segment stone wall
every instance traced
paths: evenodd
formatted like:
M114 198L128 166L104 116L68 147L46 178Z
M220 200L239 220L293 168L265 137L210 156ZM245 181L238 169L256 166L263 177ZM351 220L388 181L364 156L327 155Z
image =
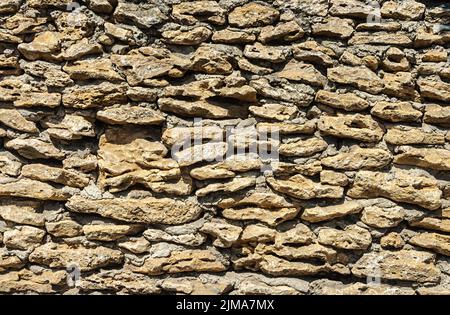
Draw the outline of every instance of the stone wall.
M47 293L246 294L413 294L450 293L450 70L448 59L450 33L440 26L450 23L450 7L443 1L419 1L295 0L254 1L243 0L197 1L167 0L126 1L121 0L1 0L0 7L0 293ZM268 158L253 149L269 147Z

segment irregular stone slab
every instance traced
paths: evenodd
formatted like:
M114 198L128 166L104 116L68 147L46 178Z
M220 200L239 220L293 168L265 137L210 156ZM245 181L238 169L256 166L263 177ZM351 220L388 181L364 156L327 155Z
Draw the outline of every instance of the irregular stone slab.
M420 233L420 234L413 236L409 241L411 244L428 249L430 249L435 252L446 256L450 256L450 236L441 234L433 233Z
M442 195L442 191L438 188L438 184L436 180L420 175L414 175L409 172L398 170L392 173L384 173L368 171L359 171L356 175L353 185L348 192L347 195L353 198L367 198L384 197L399 202L415 204L430 210L435 210L441 207L441 203L440 199Z
M200 117L212 119L237 118L241 118L245 116L248 110L243 106L231 105L222 106L211 103L210 102L201 100L192 102L193 101L187 101L170 98L161 98L158 100L158 104L161 111L167 112L171 112L179 115L191 117Z
M319 138L309 138L305 140L299 140L292 142L287 143L279 145L279 154L287 156L298 156L303 157L312 155L316 153L324 151L328 147L328 143L323 140Z
M95 59L91 60L86 60L76 61L72 64L63 66L63 70L69 74L71 79L76 80L96 80L117 81L121 81L125 80L113 69L113 63L108 59Z
M258 207L271 209L272 208L277 208L294 207L294 204L288 201L285 197L269 192L253 192L249 195L245 196L225 198L218 202L218 206L223 209L232 207L249 206L254 206Z
M275 100L289 102L301 107L306 107L310 105L313 100L314 90L310 87L306 85L298 84L282 84L284 83L276 84L271 83L267 78L261 78L256 80L252 80L250 84L258 93L265 97L271 98Z
M19 0L6 0L0 4L0 14L8 14L15 13L19 10L21 3L21 1Z
M141 230L140 226L127 225L107 224L92 224L88 225L83 225L83 232L88 240L107 241L114 241L129 234L135 234Z
M129 265L129 268L134 272L150 275L154 275L171 274L187 272L221 272L226 270L227 266L223 263L219 253L215 251L207 250L185 250L183 251L172 251L168 257L149 258L145 259L143 265L139 267Z
M327 83L327 78L320 73L321 72L317 70L311 65L298 62L293 59L289 61L281 71L274 74L275 76L293 81L299 81L308 84L316 86L324 87Z
M363 206L360 203L352 201L348 201L350 202L345 202L341 204L334 205L322 207L305 208L301 216L301 219L313 223L325 221L361 212L363 210Z
M252 43L256 40L256 36L254 34L244 31L236 29L226 29L218 31L217 32L216 30L212 36L212 41L214 42L228 44L243 44Z
M354 30L354 22L350 19L342 19L334 17L330 17L325 20L324 23L317 23L312 25L312 34L318 36L335 37L344 39L348 38L353 34Z
M10 176L19 176L22 165L20 159L11 153L7 151L1 151L0 154L0 174L4 174Z
M58 189L48 184L39 181L28 179L22 178L24 179L17 179L10 181L0 183L0 196L9 197L20 197L43 200L49 200L64 201L70 198L75 191L76 190L64 189Z
M320 173L320 179L321 183L326 184L345 187L348 183L348 177L344 174L336 172L329 170L322 170Z
M414 289L407 287L393 286L385 284L372 285L364 283L356 282L358 283L346 284L338 281L334 281L326 279L314 280L310 285L310 291L312 295L415 295Z
M126 91L126 87L123 85L117 85L106 82L94 85L87 85L80 87L66 89L63 94L62 98L62 102L65 107L68 107L80 109L85 109L96 108L114 104L123 103L127 102Z
M428 104L425 108L424 121L431 124L435 124L447 126L450 126L450 108L433 104Z
M390 73L386 72L383 77L384 89L384 93L392 97L420 102L420 96L416 88L416 83L411 73L409 72L402 72Z
M218 50L213 47L208 45L199 47L191 57L191 63L189 67L191 70L200 72L208 74L231 74L233 71L233 65L229 62L230 56L229 56L223 52Z
M14 109L0 109L0 122L6 126L16 130L25 132L30 133L35 133L39 131L36 126L34 122L26 120L20 113L20 112Z
M154 110L149 108L137 106L119 106L121 107L109 108L97 112L97 119L104 122L111 124L125 124L148 125L159 125L165 122L165 118L161 114Z
M61 94L57 93L35 92L28 91L17 91L21 94L14 98L14 106L17 107L29 108L32 107L42 107L55 108L61 105Z
M373 72L368 68L363 66L355 67L341 66L336 67L327 69L327 75L328 79L334 82L342 84L351 85L366 92L373 94L379 94L383 89L384 85L382 80Z
M153 242L171 242L188 246L199 246L205 242L208 237L195 231L192 231L192 233L178 234L170 234L165 231L157 229L147 229L143 234L146 240ZM133 245L134 250L136 246L140 246L138 245Z
M294 41L303 37L305 33L303 29L299 26L297 22L293 21L288 21L290 22L280 23L275 26L267 26L262 28L260 34L258 38L262 43L266 43L274 41Z
M203 139L204 140L220 140L224 139L224 131L221 127L217 126L202 126L186 127L180 127L168 128L164 130L161 139L163 143L170 147L176 144L181 144L195 140Z
M394 159L394 163L398 164L411 165L438 170L446 171L450 170L450 151L445 149L421 148L405 147L401 147L401 154L396 155Z
M216 1L192 1L188 2L184 2L179 4L174 4L172 7L172 17L180 23L184 24L193 25L198 21L202 21L207 22L218 25L223 25L226 21L226 10L221 7Z
M418 121L422 116L422 112L416 109L408 102L386 102L382 101L375 103L371 110L371 114L380 118L386 120L393 122L411 122Z
M172 155L174 160L181 166L188 166L205 160L210 161L221 161L226 153L228 149L228 144L225 142L212 142L204 144L195 145L185 149L177 151L173 151Z
M102 271L94 273L88 276L82 277L79 282L78 285L82 292L88 292L109 291L118 292L118 294L157 294L161 293L161 289L158 285L156 280L144 275L136 274L128 271L120 270L102 270Z
M23 43L18 45L18 49L22 55L29 60L33 61L35 60L58 61L62 58L59 54L61 48L60 44L61 34L56 32L45 31L37 35L32 42L28 43Z
M119 22L131 22L135 24L140 27L146 28L150 28L154 25L161 23L167 20L169 18L163 14L157 6L151 6L139 5L123 1L119 1L118 5L114 12L114 18Z
M331 6L328 12L332 15L355 18L367 18L367 16L373 13L373 7L364 3L364 2L356 0L331 0L330 2Z
M427 80L425 79L419 79L418 84L420 91L422 97L445 102L450 102L450 84L444 82Z
M20 224L30 225L40 227L44 226L45 220L45 216L41 213L37 212L41 204L40 202L24 200L10 200L7 199L0 201L0 217L4 220Z
M200 180L212 179L227 178L231 178L236 176L236 173L245 172L252 170L256 170L262 168L262 163L259 159L243 158L237 156L228 158L225 161L214 164L204 166L193 169L190 171L190 175L194 178Z
M202 197L212 193L216 193L218 192L227 194L239 191L252 186L256 185L256 179L253 177L245 177L241 178L237 177L229 182L223 183L217 183L208 185L196 191L196 196Z
M420 128L413 128L409 127L403 128L403 126L397 127L388 129L386 135L385 133L384 140L388 143L397 145L420 144L445 144L445 138L443 134L431 132L426 131Z
M233 243L237 242L242 232L242 228L238 226L227 223L225 220L216 219L205 223L200 230L202 232L211 235L217 239L213 243L214 246L219 247L225 247L223 248L232 247Z
M278 19L280 14L277 10L273 8L268 5L264 5L260 3L252 2L236 8L231 12L229 13L228 18L230 25L239 27L244 28L262 26L275 23L274 22Z
M27 164L22 167L22 176L36 180L47 182L51 182L73 187L79 188L83 188L89 184L89 177L81 173L56 167L52 167L47 165L41 164Z
M411 46L413 42L409 36L403 33L394 33L396 34L389 33L385 33L379 32L381 33L357 33L348 41L349 45L394 45L403 47L407 47Z
M308 245L314 242L316 238L315 234L311 231L309 227L299 222L295 227L283 232L278 232L275 237L275 246L291 245L295 245L299 244Z
M265 46L257 42L252 45L246 45L244 51L244 56L250 59L254 59L272 62L273 63L280 63L285 61L289 55L290 52L288 48L281 48L273 46Z
M370 226L377 228L391 228L396 226L402 222L406 214L403 208L399 207L383 208L376 206L368 206L370 207L365 207L362 213L361 221Z
M320 260L324 262L335 262L336 260L337 253L334 249L318 244L314 244L303 246L297 247L293 247L277 245L271 245L259 244L256 248L257 253L262 255L273 254L280 257L290 260Z
M41 140L37 139L13 139L5 142L5 148L10 149L16 150L19 154L29 159L55 159L62 160L65 156L65 154L54 146L51 142L45 142Z
M346 111L361 111L369 107L369 102L363 99L352 93L337 93L321 90L317 92L315 97L315 101L319 103L327 105L338 109L342 109Z
M93 137L96 135L95 131L95 127L92 121L82 116L67 114L63 118L55 117L51 117L41 122L42 125L47 128L46 130L51 137L57 139L68 140L72 140L81 139L84 137Z
M389 165L392 160L392 156L389 151L383 149L373 148L362 148L358 146L354 146L347 152L338 153L337 155L331 156L321 159L322 166L323 165L334 169L343 170L376 169L385 167L385 166Z
M102 47L99 43L95 43L90 42L88 38L84 38L70 46L64 50L63 55L64 59L69 61L78 60L85 56L101 54L103 51Z
M389 1L385 2L381 8L381 13L382 17L388 18L408 20L419 20L423 17L426 8L425 4L414 1L408 0L400 3L393 1Z
M248 207L248 208L237 209L231 208L224 209L222 212L223 217L232 220L257 220L265 223L271 226L275 226L283 222L294 219L300 211L300 208L279 208L275 210L269 210L261 208L252 208Z
M78 224L76 221L70 220L60 220L62 221L52 222L46 222L45 227L47 231L47 232L56 237L74 237L82 235L82 225Z
M444 232L450 232L450 220L437 218L433 217L425 217L417 221L413 221L409 223L411 226L416 227L433 230L436 230ZM445 211L443 209L442 217L446 217ZM449 217L448 214L447 217Z
M332 116L321 116L318 125L318 129L325 134L341 138L348 138L366 142L376 142L380 141L384 134L384 132L380 124L369 115L355 114L346 114L348 115Z
M298 109L294 106L287 106L279 104L265 104L261 106L250 106L249 111L255 116L266 119L271 119L281 121L288 120L294 117L298 113Z
M382 248L387 249L402 249L405 245L405 243L401 235L395 232L391 232L380 239L380 244Z
M366 253L356 263L352 269L352 274L358 277L364 278L368 276L378 276L382 279L421 282L439 282L441 274L435 263L435 255L423 251L407 250L401 250L399 251L386 251Z
M181 45L197 45L203 42L208 40L212 35L212 31L208 28L201 26L202 27L197 27L190 30L185 31L181 30L173 30L165 31L161 34L165 41L170 44Z
M158 224L180 224L195 220L199 216L202 211L196 204L190 201L184 201L166 198L159 198L149 197L142 199L121 198L109 199L100 199L96 200L88 199L78 195L74 195L65 205L69 210L80 213L89 213L98 214L104 217L111 218L128 222L139 223Z
M59 271L53 271L45 269L40 273L35 273L27 269L23 269L16 272L9 272L0 276L0 292L8 294L12 294L20 292L27 294L31 292L42 294L56 293L57 289L53 286L63 287L67 282L67 276L66 271L61 270Z
M272 177L267 178L266 180L270 187L276 191L282 193L286 194L295 198L302 199L327 198L341 198L343 195L343 189L342 187L327 185L323 185L319 183L316 183L309 179L299 174L293 176L286 180L276 179Z
M340 249L353 250L365 250L371 245L372 241L371 235L369 231L356 225L350 225L341 230L334 229L330 228L320 228L318 236L318 241L320 244L327 245Z
M316 129L316 123L313 121L306 121L303 123L297 122L275 123L268 123L262 122L257 124L257 130L264 132L274 132L276 131L283 135L292 134L313 134Z
M240 237L240 241L243 242L254 242L261 243L270 242L274 241L276 235L276 231L270 228L269 228L262 224L255 224L253 225L249 225L244 228Z
M38 247L30 254L29 258L30 262L46 265L51 268L66 268L71 264L75 264L82 271L89 271L113 265L122 264L124 257L120 251L111 249L106 247L98 246L94 248L90 248L80 245L76 245L72 246L67 244L47 243Z
M37 246L42 243L45 235L45 231L35 227L27 226L20 226L14 229L5 231L3 235L3 242L8 249L29 250Z

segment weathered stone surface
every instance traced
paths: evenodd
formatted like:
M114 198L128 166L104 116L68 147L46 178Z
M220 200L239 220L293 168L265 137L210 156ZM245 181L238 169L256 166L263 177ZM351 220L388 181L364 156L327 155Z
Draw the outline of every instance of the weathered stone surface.
M435 124L447 126L450 126L450 108L437 105L434 104L430 104L426 106L424 117L424 121L431 124Z
M76 61L73 64L64 66L62 69L70 75L71 79L78 80L94 80L117 81L123 81L123 79L113 68L112 62L108 59L96 59L92 60Z
M319 24L314 24L312 27L312 31L313 35L331 37L343 38L344 39L349 38L353 34L354 28L354 24L352 20L348 19L342 19L333 17L326 19L325 23Z
M227 159L222 162L197 168L191 170L190 175L194 178L198 180L214 179L223 178L231 178L236 176L236 173L259 169L263 165L259 159L253 159L244 157L240 159L238 155Z
M55 293L54 285L62 287L66 282L66 271L51 271L46 269L39 273L34 273L26 268L20 271L7 273L0 276L0 290L2 293L11 294L19 292L22 293L33 293L44 294Z
M382 279L393 280L415 281L418 282L438 282L440 278L440 271L435 265L435 256L432 254L420 251L410 250L403 250L394 252L388 251L375 252L364 254L362 258L358 260L352 269L352 274L358 277L364 277L374 275L377 269L380 271L379 275Z
M48 184L38 181L30 179L22 178L24 179L17 179L0 182L0 196L7 197L20 197L43 200L52 200L63 201L68 199L75 192L67 189L59 189L52 186Z
M242 106L231 105L223 106L218 105L202 100L192 102L181 100L174 99L170 98L161 98L158 100L159 108L165 112L169 112L181 115L192 117L199 117L215 119L234 118L243 117L246 112L246 108Z
M105 217L116 219L128 222L142 223L180 224L195 220L200 215L201 209L194 203L186 201L180 201L167 198L158 198L150 197L142 199L133 199L129 198L117 199L106 199L92 200L76 195L69 200L66 205L71 211L82 213L91 213L98 214Z
M330 106L334 108L341 109L348 111L360 111L366 109L370 104L365 100L352 93L342 93L344 94L335 93L323 90L317 92L315 99L316 102Z
M406 171L398 170L392 173L384 173L368 171L359 171L356 175L354 184L347 194L353 198L362 198L385 197L395 201L416 204L424 208L431 210L435 210L441 207L441 203L440 199L443 192L438 188L437 181L431 178L420 175L413 175Z
M341 84L351 85L366 92L374 94L379 94L383 89L384 85L382 80L373 72L369 68L365 67L358 67L338 66L340 67L330 68L327 71L328 79L334 82Z
M385 167L392 161L392 157L390 153L384 149L372 148L362 148L358 146L354 146L347 152L338 153L337 155L328 157L321 159L322 166L323 165L334 169L343 170L376 169Z
M363 210L363 206L357 202L349 201L351 202L345 202L341 204L334 205L322 207L321 206L309 208L305 208L301 216L302 219L308 222L312 222L314 223L323 221L327 221L332 219L341 217L361 212Z
M367 249L370 245L372 241L370 233L366 229L359 227L355 225L350 225L345 228L346 229L340 230L329 228L320 228L318 236L318 242L324 245L328 245L339 249L354 250L363 250Z
M221 25L225 23L225 10L215 1L194 1L190 2L187 2L174 5L172 9L172 15L174 19L182 23L190 24L194 24L198 21L205 21L210 23L215 24Z
M52 222L47 222L45 225L47 232L56 237L74 237L78 236L82 234L82 226L76 222L72 220L60 220L62 221Z
M265 46L259 43L255 43L254 45L246 45L244 51L244 56L250 59L255 59L264 61L268 61L274 63L279 63L284 62L287 58L289 54L289 50L285 48L280 48L273 46Z
M123 103L127 100L125 92L126 89L124 85L118 85L105 82L97 85L86 85L82 87L74 89L75 88L70 88L65 91L62 97L62 102L65 107L70 107L80 109L84 109L102 107L106 105L111 105L115 103Z
M405 243L403 239L399 234L395 232L391 232L380 239L380 244L382 248L387 249L400 249L404 247Z
M254 2L252 2L245 5L236 8L230 13L228 17L230 25L239 27L244 28L250 27L261 26L274 23L279 16L279 12L273 8L269 6Z
M162 124L165 120L165 118L157 112L149 108L136 106L119 106L121 107L109 108L97 112L97 119L104 122L111 124L119 124L117 125L125 124L148 125L157 125Z
M196 45L208 40L212 36L212 31L205 27L197 27L187 31L176 30L166 31L162 33L162 36L167 43L178 45Z
M66 155L58 149L50 142L45 142L38 139L14 139L5 143L5 148L10 149L16 150L19 154L29 159L63 159Z
M322 116L318 123L318 129L326 135L331 135L340 138L347 138L354 139L365 142L378 142L383 136L384 132L380 124L368 115L356 114L348 114L334 117L332 116Z
M398 3L394 1L388 1L384 3L381 9L381 16L388 18L393 18L409 20L418 20L424 15L426 6L420 2L412 1L408 0L401 3Z
M260 208L244 208L240 209L228 208L222 211L222 215L226 218L232 220L257 220L265 223L271 226L275 226L285 221L290 220L296 217L300 209L296 208L280 208L275 210L271 210Z
M66 268L71 263L75 264L79 267L81 271L88 271L122 263L124 256L120 251L111 249L106 247L98 246L94 248L89 248L82 246L72 246L65 244L47 243L36 248L31 254L29 258L31 262L45 265L51 268Z
M370 226L378 228L390 228L396 226L402 222L405 216L405 212L402 207L383 208L376 206L372 206L368 207L365 207L362 213L361 221Z
M402 153L395 156L394 163L399 164L411 165L438 170L446 171L450 170L450 151L445 149L420 148L406 147L402 147L404 150L401 151Z
M259 40L264 43L275 41L293 41L298 39L302 37L305 33L303 29L294 21L288 21L290 22L280 23L275 26L267 26L261 29L261 32L259 36Z
M68 140L73 140L80 139L83 137L94 137L95 135L94 125L93 125L92 121L82 116L66 114L63 118L57 118L45 120L40 123L47 128L47 131L50 136L55 139Z
M297 114L298 110L295 106L287 106L279 104L265 104L261 106L250 106L249 111L255 116L267 119L272 119L280 121L288 120L292 118Z
M279 72L275 73L275 76L293 81L299 81L308 84L316 86L320 86L322 87L326 85L327 81L326 77L324 76L310 64L306 64L298 62L293 59L287 63L283 69Z
M349 41L349 45L362 45L366 44L366 45L370 44L377 45L396 45L400 46L405 47L411 46L413 42L410 37L403 33L398 33L394 34L390 33L356 33Z
M424 79L418 81L418 85L420 89L421 95L423 97L435 100L447 102L450 101L450 84L444 82L438 81L432 81Z
M406 102L395 102L397 103L389 102L377 102L371 110L371 114L380 118L393 122L407 122L416 121L422 117L422 113L418 110L414 109L410 103Z
M89 184L89 178L83 174L73 171L55 167L51 167L43 164L27 164L22 167L22 176L36 180L44 182L51 182L73 187L79 188L83 188Z
M309 139L294 141L296 142L291 142L284 144L280 144L279 151L281 155L290 156L309 156L319 152L323 151L327 148L328 144L324 140L317 138L307 138Z
M332 15L347 17L362 18L367 18L368 15L372 13L373 8L361 1L355 0L345 1L347 0L331 0L330 2L331 6L329 12Z
M441 234L433 233L422 233L412 237L409 241L410 243L417 246L429 249L443 255L450 256L450 236Z
M436 133L432 132L428 132L420 128L414 128L399 126L401 127L388 129L383 139L388 143L398 145L421 144L444 144L445 138L443 134Z
M119 225L97 224L93 224L91 225L87 225L83 226L83 232L88 240L107 241L114 241L129 234L133 234L140 231L140 226L124 225Z
M431 217L425 217L425 218L415 221L410 222L410 225L414 227L424 228L425 229L436 230L444 232L450 232L450 220ZM445 217L445 211L443 210L442 216Z
M150 7L139 6L135 4L123 1L119 1L119 3L114 13L114 17L121 22L125 22L129 21L133 22L140 27L149 28L156 24L158 24L165 21L168 18L159 10L158 6Z
M144 262L143 265L139 267L129 266L129 268L135 272L151 275L159 275L167 273L170 274L188 272L221 272L226 270L227 266L223 264L217 252L206 250L186 250L184 251L172 251L168 257L147 258Z
M0 123L6 126L16 130L25 132L30 133L35 133L39 131L34 123L24 118L20 113L20 112L14 109L0 109Z
M230 44L241 44L252 43L256 40L256 36L255 35L245 31L236 29L237 30L227 29L223 29L225 30L216 31L212 36L212 40L213 42Z
M288 195L300 199L327 198L338 198L342 197L343 193L343 189L342 187L327 185L323 185L319 183L316 183L309 179L299 174L293 176L286 180L272 178L272 177L267 178L267 182L270 186L274 190Z
M399 287L383 284L373 285L359 282L351 284L345 284L338 281L334 281L325 279L321 279L312 282L310 290L313 295L414 295L415 291L411 288L405 287Z
M47 31L40 34L36 36L32 42L28 43L23 43L18 46L19 51L24 55L27 59L32 61L42 59L50 61L57 61L61 59L60 52L60 33Z
M45 216L37 211L42 203L34 201L14 200L9 200L7 199L0 202L0 217L4 220L20 224L30 225L39 227L43 226L45 222Z

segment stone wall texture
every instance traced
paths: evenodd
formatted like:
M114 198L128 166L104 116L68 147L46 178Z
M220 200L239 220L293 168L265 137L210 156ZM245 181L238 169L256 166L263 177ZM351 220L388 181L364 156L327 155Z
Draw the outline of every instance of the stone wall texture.
M0 0L0 293L81 294L101 293L140 294L450 294L450 68L448 60L450 37L450 8L446 1L283 0L263 1L233 0L201 1L165 0L126 1L120 0ZM274 154L264 158L251 148L267 146Z

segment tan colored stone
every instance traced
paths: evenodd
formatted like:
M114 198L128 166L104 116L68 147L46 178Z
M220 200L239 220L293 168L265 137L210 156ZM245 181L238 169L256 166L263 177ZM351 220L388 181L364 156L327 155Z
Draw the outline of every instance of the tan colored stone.
M382 102L377 102L371 110L371 114L380 118L393 122L411 122L419 120L422 116L422 112L416 109L408 102L388 102L380 101Z
M242 232L242 228L238 226L227 223L225 220L215 219L205 223L200 230L202 232L211 235L216 238L213 245L217 247L223 247L225 248L230 247L236 242L237 242Z
M326 184L345 187L348 183L348 177L344 174L328 170L322 170L320 173L320 179L321 183Z
M299 26L297 22L293 21L288 21L290 22L280 23L275 26L267 26L262 28L258 38L262 43L266 43L274 41L294 41L298 39L302 38L305 33L303 29Z
M275 76L293 81L299 81L308 84L316 86L324 87L327 83L327 78L320 73L314 66L295 61L293 58L292 60L288 62L280 72L275 73Z
M190 70L196 71L208 74L231 74L233 70L233 66L228 60L228 56L224 53L216 49L211 46L200 46L191 57Z
M318 241L320 244L332 246L339 249L354 250L365 250L371 245L372 239L370 232L356 225L350 225L341 230L329 228L320 228L318 236Z
M318 128L322 133L340 138L348 138L366 142L379 142L383 136L384 132L380 124L369 115L355 114L346 114L348 115L332 116L321 116L318 124Z
M244 208L240 209L228 208L222 211L222 215L226 218L232 220L257 220L265 223L271 226L275 226L285 221L291 220L295 218L299 212L300 208L280 208L273 210L269 210L261 208Z
M103 51L102 47L99 43L95 43L90 42L88 38L84 38L79 41L73 44L63 51L63 57L64 59L69 61L78 60L84 56L101 54Z
M397 72L395 73L385 73L382 81L384 84L384 93L390 96L402 99L417 101L420 101L420 96L416 88L416 83L410 72Z
M42 294L56 293L54 286L58 286L62 287L66 282L67 278L66 272L61 270L59 271L53 271L44 269L41 273L34 273L26 268L20 271L7 273L0 276L0 291L7 294L19 293L28 293L32 292Z
M282 135L293 134L313 134L316 129L316 123L313 121L306 121L303 123L290 122L282 123L270 123L262 122L258 123L256 127L258 131L265 132L278 132Z
M93 123L85 117L76 115L67 114L62 118L56 118L52 117L47 120L41 122L42 125L47 128L46 130L52 138L66 140L73 140L80 139L83 137L94 137L96 133L95 132L95 127Z
M118 22L131 21L137 25L144 28L151 28L153 25L161 23L167 20L169 18L162 13L160 9L157 6L147 7L140 6L136 4L127 2L119 2L114 12L114 17Z
M247 158L245 157L234 156L229 158L222 162L218 163L195 168L190 171L190 175L194 178L200 180L212 179L227 178L231 178L236 176L236 173L243 172L260 169L262 165L261 161L258 159Z
M181 150L173 154L174 161L177 161L180 166L188 166L206 160L211 161L216 160L220 160L226 153L228 148L228 144L224 142L210 142L208 143L191 146L186 149Z
M50 142L45 142L41 140L37 139L21 139L17 138L17 139L10 140L5 143L5 148L10 149L16 150L19 154L29 159L55 159L62 160L65 156L65 154L57 148Z
M44 182L51 182L61 184L68 186L79 188L83 188L89 184L89 178L83 174L74 171L68 170L61 168L48 166L43 164L27 164L22 167L22 176L36 180Z
M316 102L330 106L334 108L341 109L348 111L360 111L366 109L370 104L365 100L352 93L335 93L323 90L317 92L315 99Z
M400 224L403 220L406 214L402 207L383 208L376 206L368 206L370 207L365 207L362 213L361 221L370 226L377 228L391 228L396 226Z
M445 149L422 148L406 147L401 147L401 154L397 154L394 159L394 163L398 164L411 165L438 170L446 171L450 170L450 151Z
M36 36L32 42L28 43L23 43L18 45L18 50L28 59L32 61L41 59L49 61L57 61L61 59L61 56L59 55L61 47L60 48L61 35L60 33L48 31L45 31Z
M35 133L39 131L36 126L35 123L28 120L20 114L20 112L14 109L0 109L0 122L6 126L16 130L25 132L30 133Z
M124 103L127 101L126 92L126 87L123 85L118 85L106 82L100 83L102 84L87 85L80 87L66 89L62 97L63 106L72 108L83 109L96 108L119 103Z
M132 271L149 275L171 274L187 272L220 272L224 271L228 268L221 260L218 253L208 250L187 250L183 251L172 251L168 257L146 258L142 266L138 267L131 266L129 267Z
M425 217L417 221L413 221L409 224L414 227L424 228L425 229L436 230L448 233L449 231L450 233L450 220L431 217ZM446 218L444 209L442 212L443 212L442 216ZM447 217L449 217L448 214Z
M326 262L335 262L337 254L335 250L331 248L317 244L306 245L306 246L293 247L278 245L273 246L273 245L258 244L255 250L262 255L273 254L279 257L290 260L320 260Z
M395 45L404 47L408 47L412 45L413 41L409 37L409 36L404 33L386 33L381 32L377 33L355 33L353 37L348 41L349 45Z
M45 231L35 227L27 226L19 226L12 230L8 230L4 232L3 237L3 242L8 249L29 250L39 245L43 240L45 235Z
M88 225L83 225L83 232L88 240L105 241L114 241L129 234L133 234L138 232L141 228L138 226L129 225L105 224L92 224Z
M269 6L254 2L252 2L236 8L228 15L228 20L230 25L239 27L244 28L262 26L274 23L279 17L279 12L275 9Z
M336 56L335 52L331 49L327 47L321 45L314 41L310 40L305 42L293 45L292 46L292 51L295 58L299 60L316 64L320 66L324 65L328 67L333 65L335 63L334 59Z
M425 4L411 0L408 0L400 3L393 1L389 1L385 2L381 8L381 13L382 17L389 18L409 20L419 20L423 17L426 8Z
M7 151L2 151L4 152L0 152L0 174L2 174L10 176L19 176L22 165L20 159L11 153Z
M327 198L341 198L343 195L343 188L338 186L324 185L316 183L309 179L299 174L293 176L286 180L278 179L271 177L265 179L271 188L278 192L283 193L295 198L302 199Z
M271 242L275 239L276 231L261 224L257 224L253 225L249 225L244 228L240 237L240 241L243 242L256 242L258 243Z
M208 22L214 24L221 25L226 22L226 11L215 1L192 1L188 2L184 2L179 4L174 4L172 8L172 15L175 20L180 22L180 23L192 25L199 21L203 21Z
M278 104L264 104L261 106L249 106L249 110L253 115L261 118L281 121L288 120L294 117L298 113L298 109L294 106L289 106Z
M37 212L41 204L40 202L24 200L11 200L5 199L0 202L0 217L4 220L20 224L30 225L39 227L44 226L45 220L45 216L41 213Z
M368 68L363 66L357 67L339 66L337 67L328 69L327 72L328 79L334 82L342 84L351 85L366 92L373 94L379 94L383 89L384 84L382 80L373 72Z
M404 247L405 243L401 236L398 233L392 232L380 238L380 244L382 248L387 249L400 249Z
M161 124L165 122L165 118L160 114L154 110L149 108L137 106L128 106L124 106L109 108L97 112L97 119L104 122L111 124L126 124L149 125L157 125Z
M250 195L237 197L223 198L220 202L219 200L218 206L223 209L233 207L250 206L254 206L264 208L279 208L294 207L293 203L289 202L285 197L269 192L252 192Z
M437 181L423 175L414 175L407 171L397 170L392 173L386 173L367 171L359 171L356 175L353 185L347 194L353 198L368 198L383 197L391 199L395 201L415 204L430 210L435 210L441 207L441 200L442 192L438 187Z
M111 249L106 247L98 246L94 248L90 248L79 245L72 246L65 244L47 243L38 247L30 254L29 258L30 262L46 265L51 268L66 268L71 263L77 265L81 271L88 271L122 263L124 256L120 251Z
M355 18L362 18L366 19L368 15L373 14L373 7L364 3L364 2L357 0L331 0L330 2L331 6L328 12L332 15Z
M431 124L440 124L446 126L450 126L450 108L434 104L428 104L425 108L424 121Z
M322 207L305 208L301 216L301 219L313 223L325 221L361 212L364 207L357 202L349 201L350 202L345 202L341 204L334 205Z
M431 132L426 131L420 128L397 128L389 128L385 135L384 140L388 143L398 145L421 144L445 144L445 138L443 134Z
M95 80L118 81L123 81L123 79L113 68L112 62L108 59L95 59L89 60L75 61L73 64L64 66L63 70L69 74L72 79L77 80Z
M162 32L161 36L165 41L170 44L181 45L197 45L203 42L208 40L212 35L212 31L208 28L201 26L186 31L180 30L170 30Z
M208 185L196 191L196 195L200 197L205 196L209 194L218 192L226 194L236 192L255 185L257 180L253 177L236 177L229 182L223 183L216 183Z
M326 279L322 279L311 282L311 291L313 295L381 295L385 296L389 295L414 295L415 293L414 289L408 287L400 286L394 286L386 284L381 284L373 285L373 283L364 283L358 282L349 284L345 284L340 282Z
M203 100L193 101L187 101L170 98L161 98L158 100L158 104L161 111L174 113L174 114L191 117L200 117L213 119L236 118L244 117L248 111L245 107L236 105L224 106L217 105Z
M51 234L56 237L75 237L81 235L82 235L82 226L76 222L72 220L63 220L59 221L53 222L48 222L44 225L48 233Z
M127 222L140 223L145 223L178 224L185 223L196 219L200 214L202 210L196 204L191 201L185 201L163 198L148 197L143 199L120 198L110 199L102 199L94 200L75 195L65 205L72 211L80 213L89 213L98 214L104 217L120 220Z
M350 19L342 19L334 17L326 18L325 23L318 24L312 24L312 34L318 36L335 37L344 39L348 38L353 34L354 30L354 22Z
M73 192L69 190L63 189L58 189L48 184L40 182L35 180L27 179L23 178L0 183L0 196L7 197L19 197L35 199L44 200L48 200L63 201L69 199Z
M285 48L281 48L274 46L265 46L257 42L252 45L246 45L244 51L244 56L250 59L254 59L276 63L283 63L287 58L290 51Z
M347 152L338 153L337 155L328 157L321 159L322 166L323 165L334 169L343 170L376 169L386 167L392 160L392 155L387 151L383 149L373 148L362 148L358 146L354 146Z
M431 250L435 252L446 256L450 256L450 236L441 234L433 233L420 233L420 234L413 236L409 241L411 244Z
M308 156L324 151L327 147L328 143L323 140L319 138L308 138L304 140L299 140L292 142L281 144L279 147L279 154L287 156L299 156L303 157Z
M440 101L449 102L450 100L450 84L444 82L438 81L434 81L423 79L418 80L418 85L420 90L421 96L427 98Z

